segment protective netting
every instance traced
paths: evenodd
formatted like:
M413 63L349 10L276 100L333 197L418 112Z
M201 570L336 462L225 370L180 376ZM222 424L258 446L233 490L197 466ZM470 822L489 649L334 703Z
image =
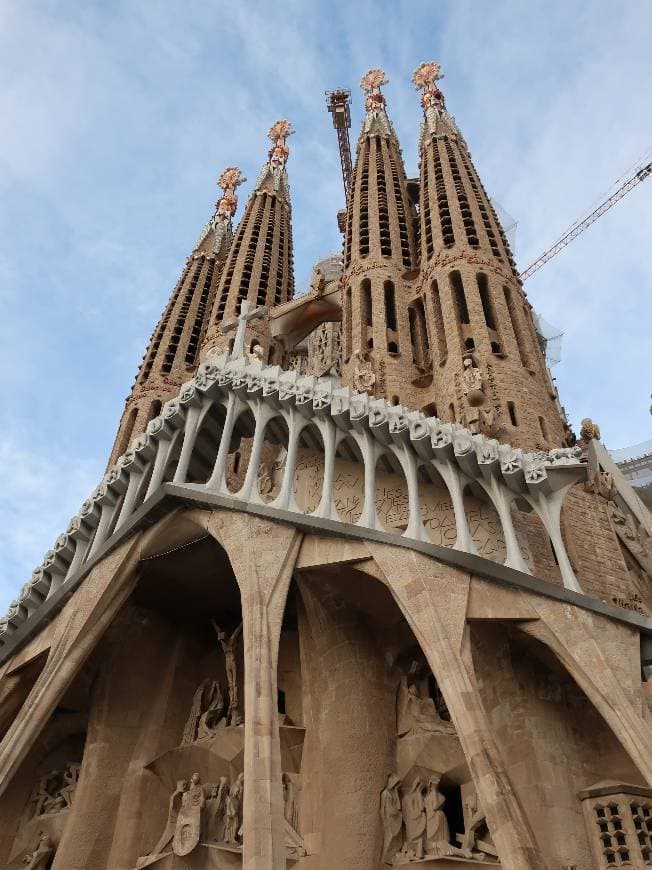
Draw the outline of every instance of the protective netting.
M532 311L536 331L549 369L561 361L561 355L562 340L564 333L560 329L552 325L537 313L538 312Z

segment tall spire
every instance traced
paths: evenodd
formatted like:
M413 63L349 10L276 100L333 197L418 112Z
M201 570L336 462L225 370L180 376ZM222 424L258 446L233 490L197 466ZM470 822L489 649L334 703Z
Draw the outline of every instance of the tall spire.
M158 414L163 404L178 393L180 385L193 374L197 366L199 348L232 237L232 218L237 208L236 188L245 181L237 167L229 167L221 174L218 183L223 192L216 204L214 214L206 225L186 262L184 270L152 335L130 395L127 399L110 459L110 465L125 451L134 438L144 431L149 421Z
M381 88L388 81L383 69L371 69L362 77L360 85L365 94L365 115L358 141L351 193L348 204L345 240L343 307L343 379L345 383L358 386L379 397L393 398L410 378L409 364L400 354L409 344L408 290L405 277L416 266L416 249L414 235L416 212L410 197L399 143L387 112L386 100Z
M208 238L212 241L211 252L217 256L224 253L230 242L233 234L232 219L237 209L238 201L236 188L248 180L242 176L241 171L238 167L227 167L218 179L218 186L224 191L216 203L214 215L205 226L195 246L195 251L205 247L204 243Z
M241 304L246 298L254 309L264 306L271 308L292 298L294 287L290 192L286 166L289 155L287 139L294 132L288 120L278 120L267 133L272 142L267 160L257 178L228 254L210 316L208 331L202 346L202 355L207 354L212 347L228 349L234 337L223 334L219 328L222 321L231 321L239 315ZM248 322L246 350L255 343L262 346L266 358L269 359L271 340L267 320L257 319Z
M473 164L467 145L449 111L438 83L443 77L439 64L433 61L420 64L411 78L421 95L423 114L420 141L420 254L419 307L422 323L418 355L426 360L433 377L420 393L419 402L441 418L459 422L474 430L529 449L562 446L563 422L551 379L535 331L531 309L523 292L505 234Z

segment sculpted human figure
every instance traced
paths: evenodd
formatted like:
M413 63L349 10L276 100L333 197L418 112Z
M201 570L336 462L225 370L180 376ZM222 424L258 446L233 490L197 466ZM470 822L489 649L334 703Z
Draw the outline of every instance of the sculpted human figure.
M465 827L464 835L460 839L462 850L470 854L474 852L488 853L497 858L497 853L486 823L486 815L480 803L476 792L472 791L463 799L463 811Z
M483 389L483 382L480 370L474 365L473 361L470 357L466 357L463 362L462 383L462 387L466 402L465 418L467 426L472 433L478 433L480 430L480 425L481 415L479 409L485 402L485 397Z
M47 863L54 853L54 846L51 837L42 831L39 835L39 841L34 851L25 855L22 860L22 865L28 870L41 870L46 867Z
M426 819L424 799L422 792L423 786L420 779L416 778L409 790L404 794L401 803L403 819L405 826L405 853L407 858L422 859L424 852L424 837L426 829Z
M213 680L210 685L210 689L207 691L206 696L208 703L205 710L199 718L197 730L197 740L213 737L217 729L226 724L226 719L225 700L218 680Z
M205 797L199 774L193 772L188 788L182 794L180 807L176 822L172 846L174 854L178 856L184 856L192 852L199 842L201 836L202 818L202 811L205 805Z
M242 722L239 706L237 667L235 654L237 641L242 631L242 621L229 638L224 631L220 628L214 620L210 620L221 644L225 657L226 669L229 693L229 721L231 725L240 725Z
M294 830L298 832L298 808L296 798L296 790L294 782L287 773L283 773L282 780L284 803L284 814L285 818Z
M35 786L30 800L34 807L32 815L38 816L44 813L44 806L52 797L50 790L51 782L57 775L55 770L41 777Z
M367 392L373 395L373 390L376 380L376 378L370 358L368 353L357 349L353 355L356 360L353 376L354 388L360 392Z
M400 798L398 788L400 781L395 774L389 774L385 788L381 791L380 811L383 827L383 844L382 859L386 864L391 864L395 856L401 849L403 842L402 832L403 820Z
M401 679L398 692L397 705L397 736L427 732L450 732L454 730L452 724L442 719L432 698L421 696L417 682L412 681L405 674Z
M238 844L241 824L241 816L244 785L244 774L240 773L236 780L232 785L226 800L226 809L224 818L225 822L224 833L224 842L229 843Z
M79 763L71 762L66 765L63 778L63 785L61 789L61 795L64 799L66 806L71 806L73 797L76 789L81 765Z
M205 826L207 839L212 842L224 842L224 835L226 803L229 790L228 778L224 776L220 778L218 785L214 786L212 796L207 800L206 811L206 824Z
M445 798L438 789L440 776L434 776L429 779L426 794L424 800L426 825L425 849L427 854L447 854L450 847L450 832L448 822L443 809Z
M181 745L188 745L194 742L197 736L198 723L202 713L206 689L210 682L210 678L205 678L195 691L192 702L191 708L184 730Z

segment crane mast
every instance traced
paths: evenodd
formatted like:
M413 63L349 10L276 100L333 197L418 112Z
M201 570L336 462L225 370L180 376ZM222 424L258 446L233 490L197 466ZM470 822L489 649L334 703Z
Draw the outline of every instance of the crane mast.
M353 171L349 133L351 125L350 107L351 101L351 92L347 89L337 89L326 93L326 102L328 110L332 117L333 125L337 133L341 164L342 175L345 195L345 201L347 205L350 193ZM344 233L346 218L346 209L337 212L339 230Z
M611 195L584 219L576 223L554 244L525 269L519 276L522 282L526 280L584 231L636 186L652 174L652 163L648 163L637 168L631 176Z

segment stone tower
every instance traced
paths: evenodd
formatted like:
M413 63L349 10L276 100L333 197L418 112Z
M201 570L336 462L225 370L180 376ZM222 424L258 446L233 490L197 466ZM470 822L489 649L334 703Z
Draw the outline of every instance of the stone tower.
M398 139L387 113L386 101L380 87L387 82L383 70L373 69L361 79L361 86L366 95L365 114L358 142L345 229L342 317L342 374L344 383L364 389L372 389L375 396L386 398L402 396L406 402L405 390L408 371L409 324L406 300L416 264L415 228L417 215L408 193L406 176Z
M363 76L366 104L347 216L344 257L321 254L308 292L293 300L290 206L286 172L288 122L274 124L272 150L229 248L239 170L227 169L221 180L224 191L157 328L132 392L109 468L0 619L0 867L15 870L384 870L390 866L420 870L585 870L651 867L652 846L652 517L601 445L597 425L585 418L576 445L568 445L528 306L498 222L438 86L439 66L421 64L413 80L423 93L420 179L406 179L397 138L387 115L380 69Z
M237 187L245 181L237 167L229 167L221 175L218 183L223 192L216 204L214 214L203 230L186 264L151 338L123 413L109 461L109 466L125 451L133 439L144 431L148 423L161 412L163 404L177 394L182 383L195 372L199 359L199 350L232 237L232 218L237 208Z
M221 334L219 327L223 322L231 320L239 314L242 301L247 299L253 308L278 306L291 300L294 290L293 254L290 193L286 164L290 153L285 140L294 132L287 120L278 120L267 134L273 143L266 162L255 183L236 233L214 298L202 351L204 357L212 348L227 349L234 339ZM261 345L267 360L270 349L270 334L265 320L258 318L249 322L247 347L250 351L256 343Z
M413 356L424 377L420 383L432 382L419 393L421 402L443 419L450 419L520 447L546 449L563 444L564 430L557 398L534 326L531 308L526 298L501 224L472 162L466 142L446 108L444 97L437 83L441 76L438 63L424 63L414 73L413 82L422 92L423 119L419 147L420 169L420 273L416 294L410 304Z

